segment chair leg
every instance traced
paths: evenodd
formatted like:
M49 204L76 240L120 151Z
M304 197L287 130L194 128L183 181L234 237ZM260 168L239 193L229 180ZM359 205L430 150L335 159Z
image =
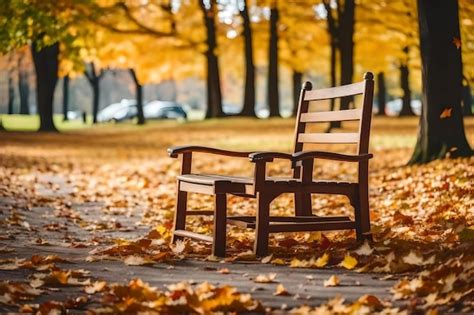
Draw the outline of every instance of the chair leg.
M350 197L351 204L354 208L355 216L356 232L356 236L358 241L373 240L370 232L370 219L369 214L368 193L363 189L359 189L358 194Z
M254 251L255 255L259 257L263 257L268 255L269 228L269 217L271 198L270 200L269 196L261 193L257 193L257 200L258 206L256 220Z
M226 226L227 222L226 213L227 208L226 203L226 194L216 194L215 197L214 220L213 242L212 249L212 255L219 257L225 257L226 251Z
M311 216L312 214L312 205L311 194L309 193L296 193L294 194L295 214L297 216Z
M180 191L180 184L178 181L177 190L177 195L176 208L174 220L174 230L185 230L186 221L187 201L187 192L183 191ZM180 240L184 238L180 236L176 236L173 232L172 243L174 243L178 240Z

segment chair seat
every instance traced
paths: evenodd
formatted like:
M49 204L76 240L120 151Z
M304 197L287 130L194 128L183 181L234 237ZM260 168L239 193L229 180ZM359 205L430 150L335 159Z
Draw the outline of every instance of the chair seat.
M186 174L184 175L178 175L178 180L190 183L208 185L215 185L221 183L230 183L246 185L253 185L253 177L231 176L224 175L202 174ZM276 182L295 183L300 182L296 179L292 178L268 177L266 179L267 182Z

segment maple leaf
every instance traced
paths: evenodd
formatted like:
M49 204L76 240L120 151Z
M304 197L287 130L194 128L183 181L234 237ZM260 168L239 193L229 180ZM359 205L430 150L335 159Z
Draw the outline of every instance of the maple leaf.
M314 263L315 267L320 268L326 266L329 260L329 255L328 253L324 253L323 256L319 257Z
M403 261L408 264L415 265L424 265L425 263L423 257L414 251L413 250L409 252L409 254L403 257Z
M94 294L98 292L100 292L106 288L107 283L104 281L96 281L93 283L85 287L84 290L87 294Z
M324 281L324 287L331 287L338 286L340 284L340 280L338 276L334 275L332 275L329 279Z
M354 251L357 255L362 256L368 256L372 254L373 252L373 248L371 248L371 247L367 241L364 241L364 242L358 249Z
M285 288L283 285L284 284L278 284L274 293L273 294L273 295L278 296L287 296L291 295Z
M443 109L442 113L440 115L440 119L450 118L452 113L452 107L448 107L448 108Z
M267 274L261 274L257 275L257 276L254 280L254 282L259 283L271 283L275 282L275 279L277 275L276 273L271 273Z
M181 254L185 251L186 247L186 242L183 240L179 240L174 244L170 244L170 248L171 248L173 253L177 255Z
M461 43L462 45L460 38L454 37L453 38L452 43L455 45L458 50L461 48Z
M136 266L143 265L150 265L154 263L154 261L150 259L145 258L141 256L133 255L129 255L131 256L128 256L124 259L124 263L127 265L132 265Z
M358 263L357 259L356 259L348 254L346 254L343 261L339 265L347 269L354 269L354 268Z

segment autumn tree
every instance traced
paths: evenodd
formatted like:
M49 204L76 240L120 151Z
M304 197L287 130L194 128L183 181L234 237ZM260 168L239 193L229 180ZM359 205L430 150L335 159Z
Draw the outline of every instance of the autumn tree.
M68 121L69 101L69 75L65 75L63 78L63 85L62 90L63 98L62 102L63 106L63 121Z
M343 1L339 0L335 1L334 6L329 0L322 0L327 14L327 28L328 32L331 37L331 45L333 52L333 59L338 53L340 68L340 80L339 84L343 85L352 83L354 68L354 45L355 15L355 0L347 0ZM352 98L341 98L340 110L348 109ZM335 83L335 62L331 61L331 69L332 76L331 81Z
M28 50L24 49L18 53L17 65L18 79L18 88L20 104L20 114L25 115L29 115L30 113L29 105L30 85L29 80L28 57Z
M137 125L141 125L145 124L145 118L143 108L143 102L144 104L143 97L143 87L138 78L134 69L129 69L129 71L135 85L136 98L137 116Z
M253 40L251 24L247 0L241 0L239 7L239 12L242 19L242 34L244 41L245 72L244 94L243 101L243 106L240 115L245 116L256 117L255 108L256 97L255 82L255 68L254 57Z
M435 159L442 158L448 155L455 157L472 155L472 151L467 141L464 129L461 104L462 82L462 69L461 44L458 11L458 0L417 0L420 40L420 46L422 63L423 97L422 104L423 104L417 143L413 154L409 163L425 163Z
M199 0L200 8L203 16L206 33L206 43L207 47L205 53L207 65L207 74L206 78L207 82L207 101L208 105L205 118L220 117L224 116L224 113L222 109L222 95L220 77L218 57L216 52L218 43L217 42L216 26L217 8L216 0L210 0L209 3L205 3L204 0Z
M278 47L278 34L279 12L277 2L276 0L271 3L270 7L269 30L270 36L268 50L268 68L267 97L268 101L269 113L270 117L275 117L280 116L279 105L279 79L278 54L279 56Z
M80 8L90 6L92 0L78 0L74 2L63 1L57 2L34 0L12 0L0 2L0 51L5 52L11 51L31 44L31 51L36 74L36 86L38 110L40 121L40 131L56 131L53 119L53 98L58 76L60 43L66 45L71 44L80 32L88 30L79 27L72 33L70 26L76 24L85 16Z
M92 92L92 110L93 124L97 123L97 117L99 109L100 91L100 82L105 72L103 69L97 69L95 64L92 61L88 66L84 72L84 74L88 81L91 86Z

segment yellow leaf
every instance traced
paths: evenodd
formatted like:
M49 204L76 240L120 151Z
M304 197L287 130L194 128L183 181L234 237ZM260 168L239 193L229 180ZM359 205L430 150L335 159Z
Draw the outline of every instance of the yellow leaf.
M340 279L336 275L332 275L329 279L324 281L324 287L331 287L338 286L340 283Z
M264 274L259 274L254 280L254 282L259 283L270 283L274 282L275 279L277 274L275 273L270 273L266 275Z
M326 266L329 260L329 254L325 253L315 261L314 266L320 268Z
M273 295L278 296L286 296L290 295L290 294L285 288L282 284L278 284L275 291Z
M348 254L346 254L343 261L339 265L347 269L352 269L357 265L358 261L353 257Z
M285 265L285 261L284 260L280 258L275 258L277 259L273 259L271 262L272 264L277 265Z
M144 265L153 264L154 262L153 260L147 259L146 259L143 257L135 255L129 255L131 256L127 256L124 260L124 263L127 265L134 265L136 266L140 265Z
M100 292L105 288L106 284L106 282L104 281L97 281L90 285L85 287L84 289L87 294L95 294L96 292Z

